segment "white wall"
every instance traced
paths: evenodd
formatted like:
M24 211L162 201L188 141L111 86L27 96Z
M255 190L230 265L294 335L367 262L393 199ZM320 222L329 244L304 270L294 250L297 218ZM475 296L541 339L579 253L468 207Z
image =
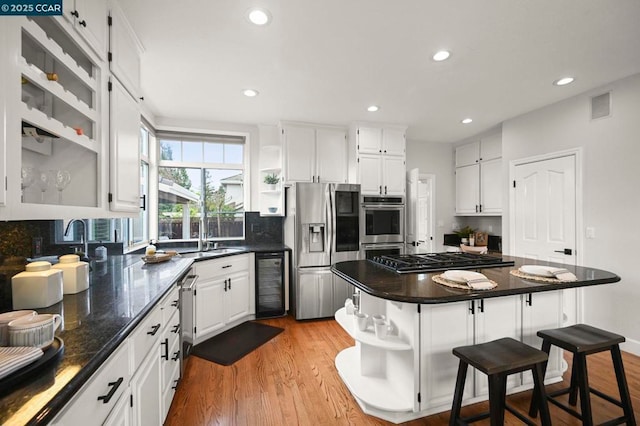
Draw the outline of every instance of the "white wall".
M442 143L431 143L419 141L407 140L406 149L406 169L419 168L420 173L432 174L436 175L435 184L435 202L436 206L435 217L436 221L434 241L435 251L444 251L443 238L444 233L451 233L455 206L455 185L454 172L453 145Z
M640 269L638 243L640 235L636 222L640 217L640 195L637 188L640 182L640 73L586 93L504 122L502 126L504 187L503 242L504 251L509 254L509 194L508 169L510 161L528 157L578 147L583 149L583 226L595 228L595 239L584 239L582 258L584 265L614 272L623 278L620 283L584 288L584 322L624 335L628 340L623 349L640 355L640 315L636 314L640 300ZM611 91L612 117L590 121L590 97ZM584 228L577 231L584 236Z

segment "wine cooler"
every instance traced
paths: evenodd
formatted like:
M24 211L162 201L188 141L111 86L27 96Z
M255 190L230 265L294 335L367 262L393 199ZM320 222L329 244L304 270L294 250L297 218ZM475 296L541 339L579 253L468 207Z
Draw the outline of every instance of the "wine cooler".
M265 318L282 316L285 314L284 265L284 252L255 253L256 277L256 318Z

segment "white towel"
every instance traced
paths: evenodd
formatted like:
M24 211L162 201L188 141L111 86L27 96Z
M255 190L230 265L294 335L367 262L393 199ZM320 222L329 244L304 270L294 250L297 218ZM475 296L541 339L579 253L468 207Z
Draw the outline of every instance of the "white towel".
M564 268L558 268L549 266L539 265L523 265L518 269L523 273L531 275L544 277L555 278L561 281L577 281L577 277L571 272Z
M43 356L44 352L40 348L34 347L0 347L0 379L1 379L25 366L34 362Z
M472 271L462 270L448 270L443 273L443 277L447 280L467 285L474 290L485 290L494 288L495 284L490 281L487 277L480 273Z

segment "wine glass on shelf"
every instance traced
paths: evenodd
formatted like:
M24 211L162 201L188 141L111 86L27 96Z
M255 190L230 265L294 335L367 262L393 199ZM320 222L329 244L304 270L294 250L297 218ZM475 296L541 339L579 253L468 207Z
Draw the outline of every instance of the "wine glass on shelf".
M58 192L58 203L62 205L62 191L67 187L71 180L71 176L69 171L65 170L52 170L51 172L53 177L54 185Z
M21 172L21 201L24 202L24 190L33 184L35 180L35 176L36 172L34 168L28 166L26 167L22 167Z
M40 189L41 193L41 203L44 203L44 196L45 192L49 189L51 185L51 181L50 174L46 172L39 172L37 173L36 174L36 184L39 189Z

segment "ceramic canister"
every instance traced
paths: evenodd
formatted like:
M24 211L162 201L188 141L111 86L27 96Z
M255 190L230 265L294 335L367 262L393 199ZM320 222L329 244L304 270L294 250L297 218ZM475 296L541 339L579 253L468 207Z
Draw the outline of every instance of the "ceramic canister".
M86 262L80 261L78 255L71 254L60 256L59 263L52 266L52 268L61 270L63 274L63 294L75 294L85 290L89 287L89 264Z
M22 309L30 309L47 307L52 305L61 301L63 297L63 284L62 271L57 269L52 269L50 263L45 261L31 262L26 266L26 270L12 277L12 291L13 309L17 310Z

